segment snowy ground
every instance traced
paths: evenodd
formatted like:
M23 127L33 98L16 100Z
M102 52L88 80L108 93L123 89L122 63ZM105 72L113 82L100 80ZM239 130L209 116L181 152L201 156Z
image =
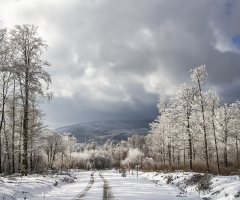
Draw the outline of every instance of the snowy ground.
M216 176L210 175L213 177L210 179L211 185L211 190L205 192L201 191L201 192L197 191L196 186L190 186L186 188L184 192L182 190L179 194L180 196L184 196L191 197L190 199L197 199L192 197L197 197L198 199L213 200L227 200L240 199L240 176L235 175L233 176ZM151 180L161 187L165 187L166 183L167 177L172 176L173 181L172 181L171 185L175 187L183 185L184 180L188 179L192 177L193 173L184 172L166 173L168 174L152 172L150 173L140 173L140 176L149 180Z
M138 177L136 172L132 175L127 172L125 179L117 172L113 170L106 170L101 172L97 171L93 172L94 171L71 172L71 176L65 175L56 175L50 176L36 175L32 175L25 177L4 177L0 178L0 199L4 199L8 200L13 199L27 199L68 200L73 199L77 200L84 199L92 199L96 200L100 199L133 200L137 199L138 200L144 199L149 200L165 200L169 199L173 200L178 199L192 200L199 199L225 199L229 200L236 199L240 199L240 181L239 176L215 176L211 179L212 185L211 184L212 189L208 192L197 192L195 186L188 187L182 192L176 185L181 185L182 182L192 176L192 173L180 172L168 174L152 172L147 173L139 172ZM166 183L169 176L173 178L170 184Z
M47 199L51 200L58 199L65 199L63 200L73 199L77 198L80 194L86 187L89 183L92 172L88 171L89 172L79 172L71 173L71 176L65 175L53 175L52 177L47 175L46 176L38 175L30 175L26 177L18 177L0 178L0 199L24 199L25 196L27 200L28 199Z

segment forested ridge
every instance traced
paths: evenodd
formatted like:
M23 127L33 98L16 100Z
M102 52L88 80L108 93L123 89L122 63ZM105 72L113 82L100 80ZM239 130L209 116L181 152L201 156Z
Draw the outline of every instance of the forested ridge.
M84 145L77 143L77 138L70 133L59 134L52 130L48 130L44 125L44 114L39 107L45 98L51 100L52 94L49 90L49 84L51 84L51 78L45 68L51 64L42 59L42 52L47 49L47 44L37 33L37 28L33 25L17 25L12 30L0 29L0 74L1 78L0 89L0 173L9 174L20 173L24 175L31 173L41 173L49 169L64 170L72 168L87 169L100 169L113 167L125 169L131 169L137 166L142 170L179 169L217 173L228 173L239 169L239 147L240 113L240 102L228 103L219 98L216 91L205 91L205 86L208 76L205 64L191 70L192 83L179 85L177 93L170 97L161 97L157 105L159 116L150 124L151 132L146 136L139 136L135 135L117 144L109 140L100 148L96 142Z

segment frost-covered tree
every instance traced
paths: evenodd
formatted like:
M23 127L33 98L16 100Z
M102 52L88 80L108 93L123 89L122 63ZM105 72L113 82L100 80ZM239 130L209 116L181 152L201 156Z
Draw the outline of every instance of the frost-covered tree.
M169 164L167 165L172 166L174 163L179 161L180 152L179 143L177 139L175 139L179 137L179 123L177 123L179 119L178 118L175 107L177 106L174 103L174 98L172 98L168 101L166 98L162 98L157 105L160 114L154 122L150 124L152 131L151 129L152 136L151 140L152 142L151 151L155 160L156 161L161 163L164 165Z
M167 130L166 126L168 126L168 122L163 121L168 119L165 116L166 111L169 107L169 103L167 98L165 97L161 97L157 105L157 107L159 111L160 114L154 122L150 124L152 136L152 142L153 142L151 147L153 154L152 156L157 160L159 161L160 160L164 165L166 161L166 148Z
M188 144L185 145L188 146L189 154L189 165L191 170L193 170L193 148L194 136L193 127L195 123L193 118L193 114L194 110L193 111L194 101L194 97L196 92L196 88L191 85L189 87L187 84L184 84L180 85L178 90L173 100L175 107L174 105L176 112L176 122L181 130L177 131L182 133L185 135L178 135L181 142L186 142L183 140L188 140ZM184 150L185 152L185 147Z
M97 148L97 143L93 141L92 143L87 145L85 148L85 150L96 150Z
M23 149L22 172L23 175L27 175L28 171L28 153L29 131L29 121L30 113L29 115L30 103L30 95L36 94L43 97L44 95L50 96L46 92L51 81L50 75L42 68L50 65L47 61L42 60L41 58L43 51L47 46L45 42L42 38L38 36L37 32L37 28L33 25L18 25L10 31L10 36L11 48L14 49L14 63L13 68L18 77L21 92L21 96L23 105ZM46 87L42 84L44 82Z
M72 167L71 163L72 159L72 153L75 149L75 145L77 140L75 136L70 133L64 133L63 136L63 144L65 147L64 149L68 152L66 153L67 155L68 168L71 168Z
M124 168L134 169L136 165L142 165L142 160L144 157L144 155L140 150L136 149L129 149L128 154L128 155L125 160L122 161L121 164L123 167Z
M46 130L42 135L41 140L42 148L44 152L47 156L47 168L52 169L57 155L58 154L61 152L61 147L63 144L63 140L62 136L55 132L50 130Z
M2 130L4 125L5 113L6 106L8 94L9 86L11 78L11 73L7 71L7 69L9 65L10 59L9 61L10 55L9 57L10 52L9 51L9 47L7 39L7 34L6 29L0 29L0 74L1 78L0 87L0 103L1 109L0 128L0 173L2 173Z
M239 132L240 128L240 102L238 101L234 102L236 103L231 104L232 112L231 128L232 127L231 135L233 138L233 140L235 144L236 154L237 165L238 169L240 167L239 154L239 140L240 136L239 138L240 130Z
M196 85L197 86L196 101L196 109L198 110L199 114L199 120L200 124L199 124L202 130L204 138L204 145L205 157L207 169L208 173L210 168L209 165L209 161L208 142L207 135L208 137L207 131L206 106L206 102L205 97L203 91L203 84L206 79L208 75L206 70L206 66L204 65L202 65L190 71L191 72L192 72L191 76L192 80Z
M219 136L217 127L217 123L218 119L217 118L217 114L219 110L220 102L219 103L219 98L216 93L217 92L208 91L206 94L206 98L208 114L208 123L210 124L210 128L211 134L213 137L214 141L214 145L215 153L217 164L217 173L220 174L220 167L219 150Z
M220 134L221 140L223 144L223 159L224 167L228 167L228 144L231 130L230 123L231 125L232 112L233 110L227 105L229 104L224 103L219 109L219 118Z

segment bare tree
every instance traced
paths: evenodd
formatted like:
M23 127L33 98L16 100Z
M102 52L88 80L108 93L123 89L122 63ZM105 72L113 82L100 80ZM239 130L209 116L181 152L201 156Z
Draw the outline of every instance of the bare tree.
M45 90L47 91L48 87L51 82L50 75L42 67L51 65L46 61L42 60L41 57L43 50L47 48L45 41L37 35L37 28L33 25L18 25L10 31L10 39L12 47L14 50L14 66L15 72L18 76L19 81L21 89L21 94L23 106L23 148L22 171L22 175L27 175L28 171L28 151L29 129L29 98L31 94L36 94L42 96L46 95ZM41 81L46 82L46 87L43 86Z
M216 93L212 93L210 90L207 94L207 98L209 110L210 116L210 122L212 125L212 130L214 138L215 151L216 155L217 165L217 173L220 174L220 167L219 154L217 138L217 132L216 121L216 117L219 106L219 99Z
M0 125L0 173L2 173L2 145L1 147L2 141L2 132L4 124L5 116L5 112L7 100L9 93L9 87L11 80L12 73L8 71L8 68L11 62L11 53L9 49L9 45L8 45L6 29L1 29L0 32L0 75L1 79L0 86L1 103L0 104L1 108Z
M196 103L199 104L201 116L201 120L200 125L203 131L204 135L204 141L205 157L207 169L208 173L209 171L209 156L208 149L207 130L207 123L205 113L206 111L204 95L202 89L202 85L208 75L206 69L205 70L206 66L204 65L202 65L190 71L193 73L191 75L192 79L197 85L198 89L198 93L196 97Z
M235 140L236 154L237 165L238 169L240 165L239 156L239 137L240 121L240 102L238 101L232 104L231 105L231 106L233 110L233 116L232 123L231 125L233 129L232 132L232 136L233 136Z
M187 137L188 142L189 156L189 165L191 170L193 170L193 133L192 128L193 124L192 115L193 111L194 97L196 88L195 88L191 85L192 86L185 85L187 84L183 84L181 85L180 85L179 89L174 99L174 103L176 111L177 121L177 122L181 128L182 126L185 133L187 135L182 137L185 138Z
M62 136L53 131L47 130L46 130L42 137L41 142L42 140L43 149L46 154L47 154L48 168L53 169L53 165L57 154L60 153L61 153L61 148L63 145L63 141Z

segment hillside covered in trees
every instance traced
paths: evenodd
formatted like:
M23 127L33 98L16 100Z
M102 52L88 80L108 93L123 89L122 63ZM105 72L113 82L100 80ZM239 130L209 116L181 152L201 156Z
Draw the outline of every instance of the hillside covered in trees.
M77 138L77 142L80 143L88 143L95 142L100 146L104 145L104 144L108 139L112 140L115 144L122 141L123 140L127 141L128 139L134 135L145 136L147 135L150 130L149 124L154 120L152 119L147 119L143 120L113 120L95 121L85 122L69 126L58 128L56 130L57 133L62 134L67 133L71 133Z

